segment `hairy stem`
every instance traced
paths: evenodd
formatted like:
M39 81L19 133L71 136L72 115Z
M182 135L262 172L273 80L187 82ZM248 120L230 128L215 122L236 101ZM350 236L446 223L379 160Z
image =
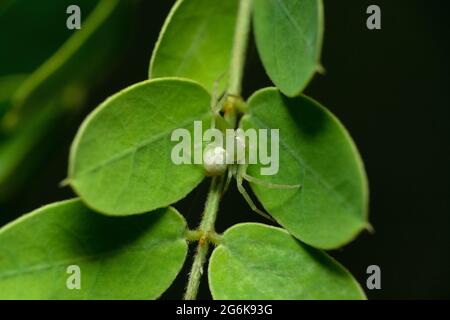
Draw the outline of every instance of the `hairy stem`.
M186 300L192 300L196 298L198 291L201 277L203 273L203 266L206 260L206 257L208 253L210 240L208 236L209 234L214 233L214 226L218 210L223 187L223 177L214 177L212 181L206 202L204 211L199 229L201 236L198 243L194 260L189 277L188 283L184 298Z
M228 93L232 95L239 96L241 95L242 81L246 54L248 42L248 38L250 27L252 4L252 0L241 0L240 2L238 15L234 38L233 48L230 69L230 75Z
M213 178L207 198L204 211L200 225L198 230L201 236L199 240L191 270L184 298L186 300L192 300L196 299L204 267L209 249L210 242L215 243L219 241L214 228L221 197L225 188L226 175ZM252 0L241 0L236 25L230 69L230 79L227 92L230 95L239 97L241 93L243 73L250 25L251 15ZM227 121L231 122L232 128L236 127L236 117L232 116L235 112L235 108L231 108L230 113L226 113ZM195 233L190 235L195 237Z

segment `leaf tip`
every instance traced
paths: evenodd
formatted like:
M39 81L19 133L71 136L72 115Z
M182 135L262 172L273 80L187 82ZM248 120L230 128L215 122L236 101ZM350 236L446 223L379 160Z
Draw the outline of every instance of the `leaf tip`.
M69 186L71 181L70 182L70 178L65 178L65 179L59 182L58 186L61 188L63 188Z
M318 72L321 75L326 75L327 71L325 67L321 64L319 63L316 67L317 74Z
M368 221L365 225L364 229L368 231L369 233L373 235L374 233L375 235L375 230L373 226L372 226Z

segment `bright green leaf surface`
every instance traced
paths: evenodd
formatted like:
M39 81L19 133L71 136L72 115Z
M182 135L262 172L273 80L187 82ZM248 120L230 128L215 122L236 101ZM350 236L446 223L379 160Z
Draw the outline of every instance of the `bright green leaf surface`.
M308 97L286 98L276 88L262 89L249 99L250 114L243 118L244 128L267 129L279 129L279 172L274 176L260 176L260 167L256 165L249 166L249 174L273 183L282 184L302 184L300 189L275 189L252 183L251 187L267 211L283 226L296 237L310 245L326 249L335 248L343 245L354 238L363 228L367 227L367 214L368 192L366 177L362 162L353 141L341 123L330 112Z
M322 44L323 24L323 5L321 0L254 0L254 20L255 36L258 50L267 73L276 86L286 95L293 96L298 95L308 83L319 66L320 54Z
M71 2L63 1L48 8L49 3L37 3L21 0L11 0L0 4L0 39L9 44L0 53L1 61L0 73L27 70L33 71L27 78L12 74L3 76L0 81L0 115L8 111L0 121L0 202L8 197L18 189L47 157L55 139L54 130L64 125L66 120L70 119L76 111L84 105L86 96L90 88L105 76L105 67L118 58L119 54L111 55L110 52L120 52L119 48L123 41L127 29L132 3L117 0L83 1L78 2L82 12L82 29L78 31L66 30L66 8ZM55 29L65 31L63 35L56 40L53 34ZM23 24L23 16L32 19ZM22 59L29 59L30 64L24 64ZM29 55L29 47L33 47L33 55ZM21 45L26 45L28 50L21 50ZM30 28L30 23L36 24L36 28ZM40 43L41 35L46 38ZM39 31L41 27L46 31ZM35 17L39 22L34 22Z
M162 209L150 214L124 218L110 218L90 211L78 200L71 200L45 206L0 229L0 299L153 299L158 297L167 289L182 267L187 251L187 245L184 239L185 222L181 215L173 209ZM71 265L78 265L81 271L80 290L69 290L66 285L68 277L67 268Z
M326 254L301 243L288 234L285 230L254 223L247 223L234 226L225 232L222 244L215 249L211 257L208 271L210 288L214 299L245 299L290 300L305 299L309 300L330 299L364 299L365 295L360 286L347 270Z
M227 73L231 56L233 38L239 0L179 0L174 6L165 23L153 53L149 72L150 78L170 76L178 76L192 79L201 83L211 91L213 84Z
M171 158L172 149L178 142L171 142L172 131L179 128L189 129L193 138L194 121L204 121L204 128L209 127L211 115L209 94L204 88L194 82L173 78L146 81L130 87L108 99L89 116L82 125L73 144L70 157L69 180L76 191L90 206L103 213L113 215L125 215L146 212L160 207L164 207L184 197L200 183L204 176L203 166L197 165L175 165Z

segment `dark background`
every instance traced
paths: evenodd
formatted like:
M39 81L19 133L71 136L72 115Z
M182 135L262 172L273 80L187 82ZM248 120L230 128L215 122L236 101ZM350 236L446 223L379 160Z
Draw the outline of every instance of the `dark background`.
M380 265L382 274L382 290L365 291L370 299L387 299L450 298L450 214L449 191L450 182L448 142L449 133L449 55L449 2L441 0L371 0L325 0L326 28L322 62L327 71L325 75L316 77L305 92L320 101L337 115L349 130L357 144L365 163L371 188L370 220L376 230L375 234L364 233L352 243L331 254L350 270L365 288L367 266L373 264ZM114 67L114 74L88 101L91 109L111 94L133 83L146 79L149 59L160 29L173 1L143 1L135 22L135 31L123 62ZM0 219L1 224L44 204L74 196L70 189L60 189L57 184L66 177L67 159L69 147L83 114L74 125L58 135L60 143L49 156L49 160L20 193L5 206ZM216 228L220 232L238 221L263 221L251 210L232 187L223 200ZM260 64L254 45L250 45L244 89L246 97L259 88L271 85ZM175 205L186 217L192 229L199 221L208 184L207 180L187 198ZM366 8L371 4L380 5L382 12L382 30L371 31L366 28ZM181 298L187 275L183 271L163 298ZM210 299L205 276L200 297ZM185 265L185 272L192 261L189 257Z

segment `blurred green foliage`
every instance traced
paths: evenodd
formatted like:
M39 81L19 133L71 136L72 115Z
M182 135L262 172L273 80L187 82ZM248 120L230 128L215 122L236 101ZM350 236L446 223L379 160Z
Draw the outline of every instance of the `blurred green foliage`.
M4 44L4 48L0 52L0 203L11 197L43 163L53 142L57 137L53 135L56 129L63 127L82 109L86 106L86 101L93 88L107 78L114 64L118 62L121 53L127 42L135 1L105 0L81 0L76 2L81 10L82 26L80 30L69 30L66 25L66 20L71 15L66 13L66 8L73 3L69 0L45 1L14 0L0 3L0 43Z

